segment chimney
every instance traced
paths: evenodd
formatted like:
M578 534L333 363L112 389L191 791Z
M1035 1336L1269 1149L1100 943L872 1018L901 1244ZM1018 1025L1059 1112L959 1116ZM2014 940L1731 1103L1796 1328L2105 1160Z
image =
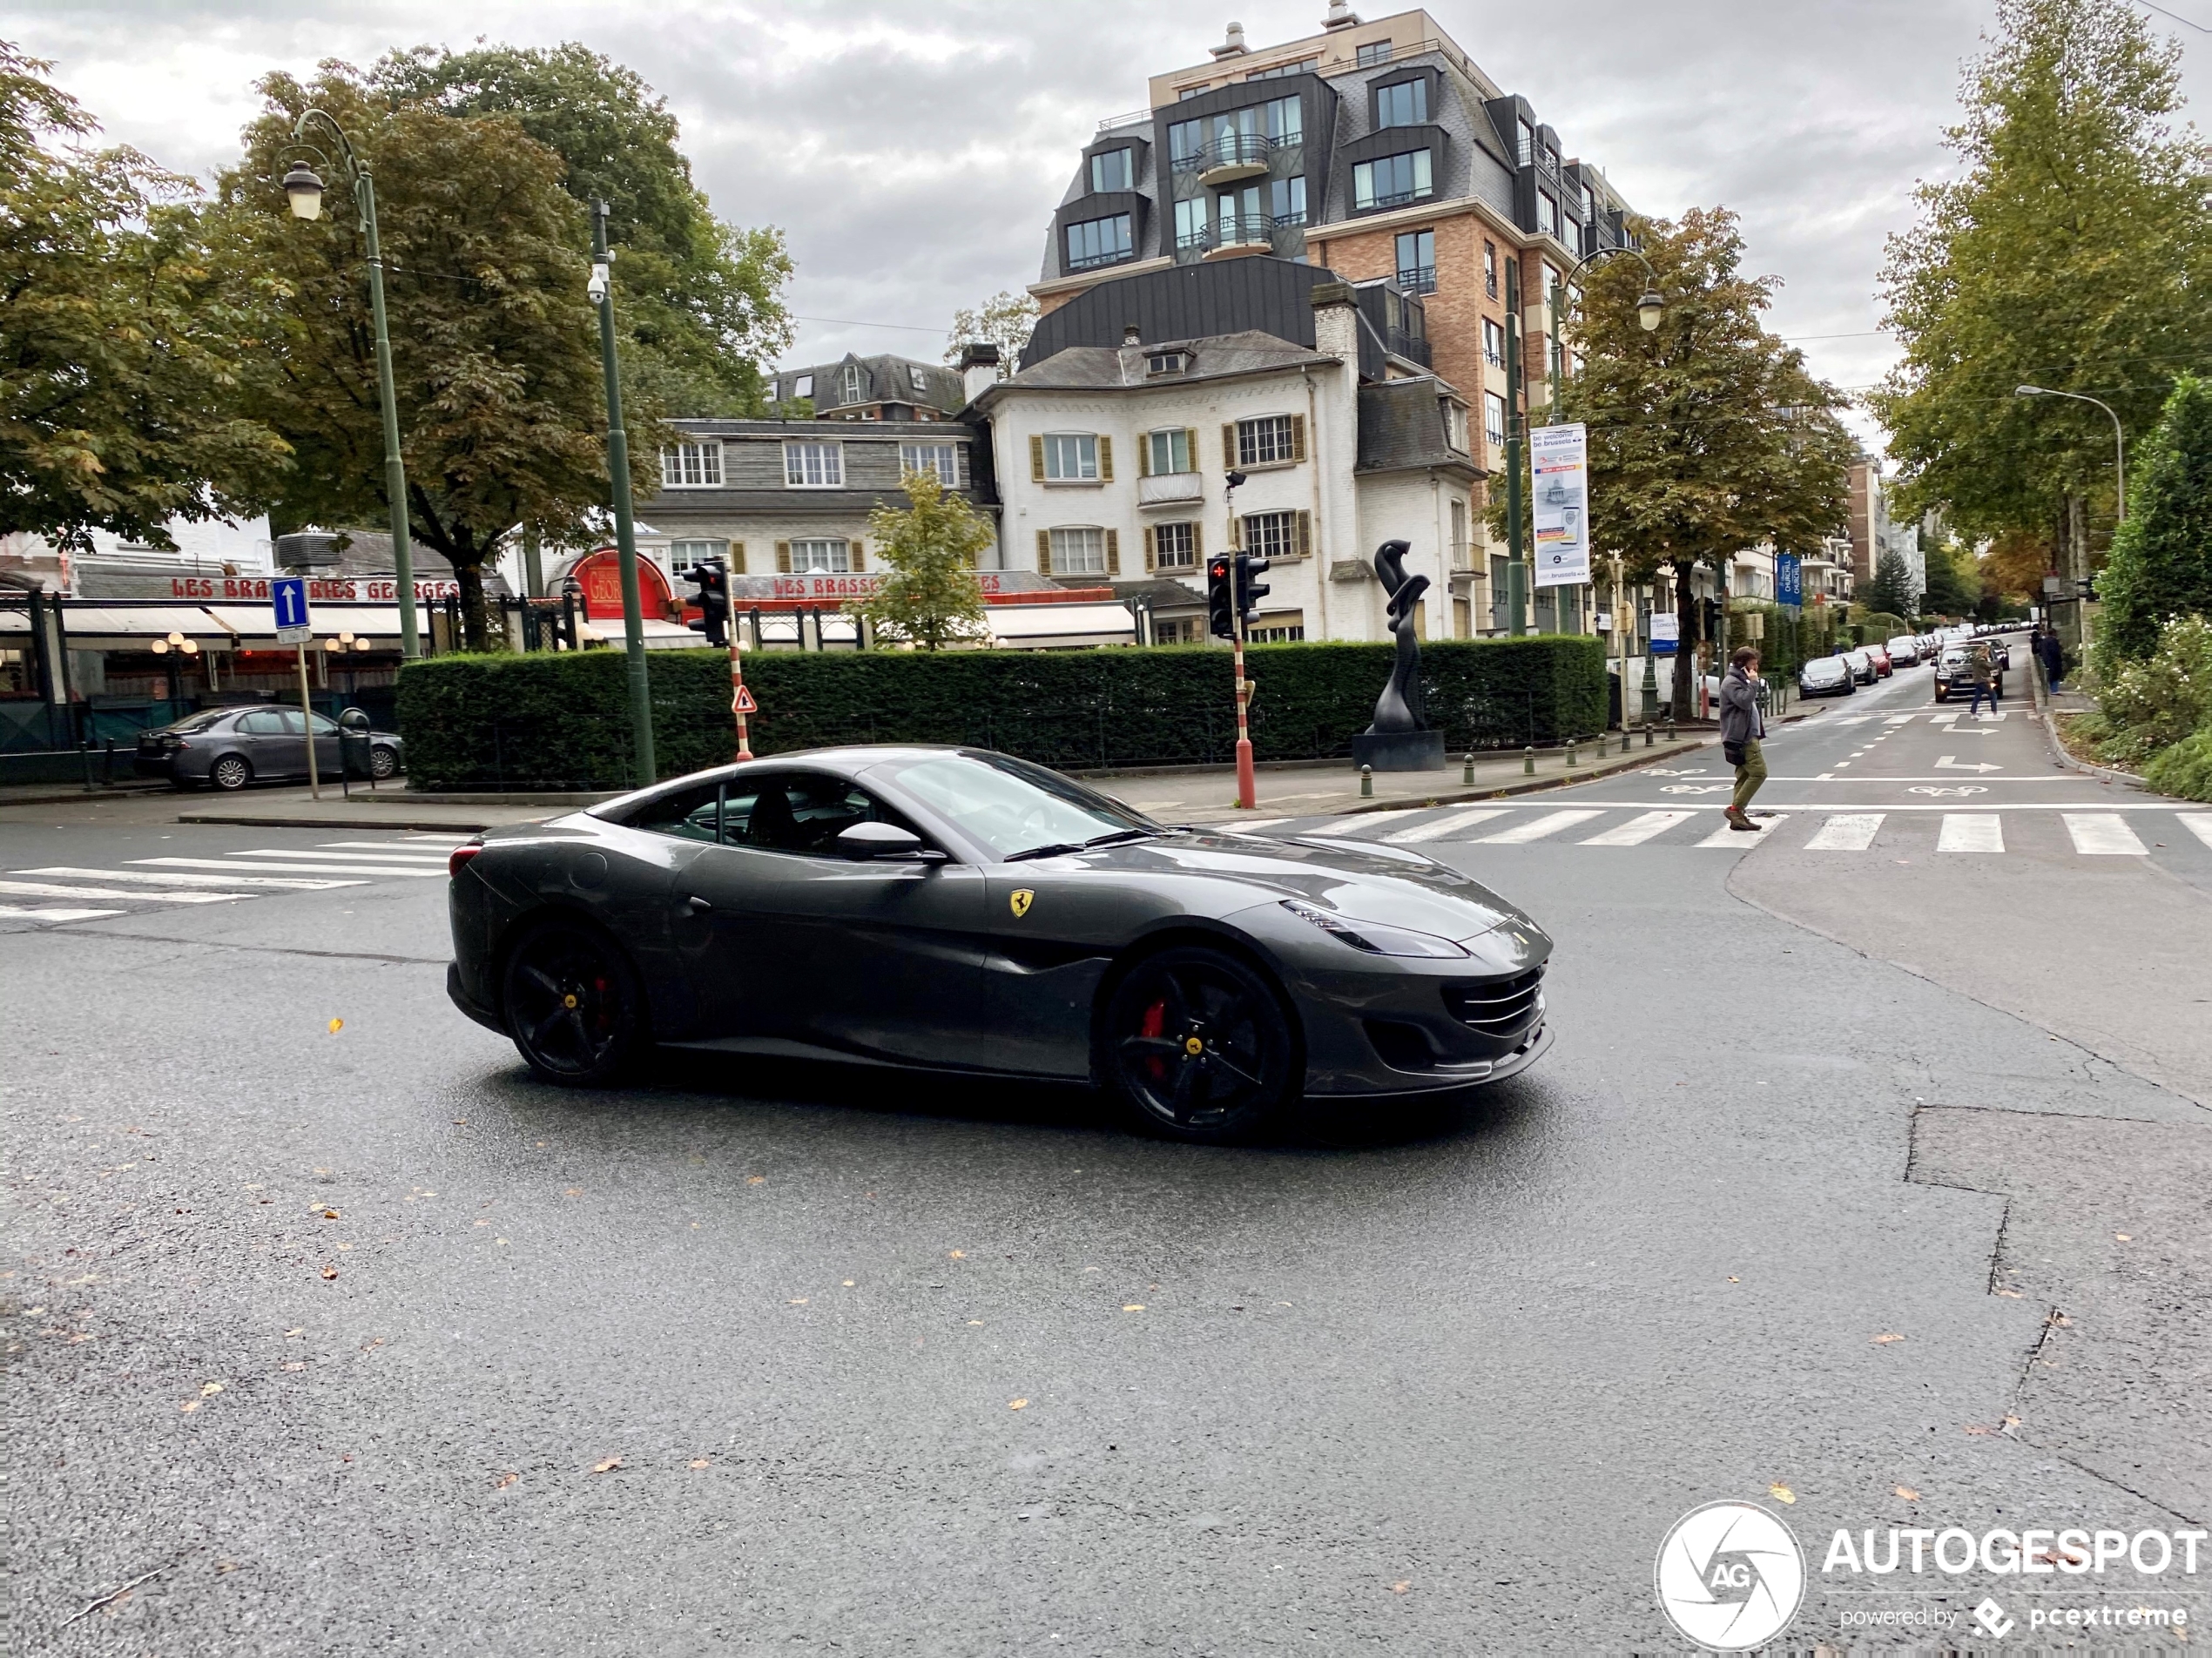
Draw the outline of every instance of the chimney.
M1313 308L1317 353L1335 357L1356 367L1358 362L1359 319L1356 300L1352 286L1340 281L1318 282L1310 291L1310 301Z
M971 404L1000 379L1001 354L997 344L987 341L972 341L963 346L959 362L964 401Z
M1335 30L1357 25L1361 20L1359 16L1349 10L1349 0L1330 0L1328 10L1323 23L1324 30Z
M1227 25L1224 44L1211 50L1211 56L1217 61L1245 54L1246 45L1244 27L1240 22L1231 21Z
M1141 328L1136 322L1128 322L1124 326L1123 342L1124 347L1136 347L1142 344Z

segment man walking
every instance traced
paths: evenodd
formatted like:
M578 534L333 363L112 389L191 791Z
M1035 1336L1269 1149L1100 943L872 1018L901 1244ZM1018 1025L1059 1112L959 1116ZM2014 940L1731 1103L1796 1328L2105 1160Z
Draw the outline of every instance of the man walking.
M1761 827L1749 817L1746 808L1768 776L1761 746L1764 729L1757 702L1759 656L1755 647L1742 646L1732 655L1730 669L1721 688L1720 725L1725 759L1735 767L1736 781L1731 801L1725 813L1731 830L1757 832Z
M1986 646L1978 645L1972 648L1969 657L1972 687L1969 718L1978 717L1983 699L1986 697L1994 712L1998 700L1996 683L1991 652Z
M2054 629L2047 625L2042 628L2035 643L2038 653L2045 671L2047 688L2054 693L2061 690L2064 670L2064 647Z

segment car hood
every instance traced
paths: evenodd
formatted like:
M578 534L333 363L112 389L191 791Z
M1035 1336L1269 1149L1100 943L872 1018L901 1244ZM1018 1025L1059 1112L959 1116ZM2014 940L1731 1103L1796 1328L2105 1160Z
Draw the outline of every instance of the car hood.
M1194 830L1064 856L1062 863L1157 879L1187 879L1196 889L1189 902L1192 911L1221 916L1264 899L1293 899L1355 920L1402 927L1461 941L1507 925L1542 937L1541 929L1523 912L1465 874L1412 851L1310 834L1279 839L1215 830Z

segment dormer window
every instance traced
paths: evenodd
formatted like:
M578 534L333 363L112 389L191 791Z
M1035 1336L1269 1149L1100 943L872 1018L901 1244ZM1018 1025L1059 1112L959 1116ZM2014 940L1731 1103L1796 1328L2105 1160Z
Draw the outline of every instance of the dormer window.
M1090 185L1093 194L1130 191L1133 187L1132 152L1126 148L1119 148L1095 155L1090 159Z
M1181 350L1149 353L1146 359L1146 374L1148 378L1180 374L1186 372L1189 365L1189 354Z
M1533 165L1535 158L1535 135L1532 125L1525 119L1518 122L1518 165L1524 166Z
M867 385L865 372L858 363L846 365L843 372L841 401L847 404L858 403L865 398Z
M909 372L910 382L913 389L918 393L925 393L929 389L926 372L921 366L911 366Z
M1428 118L1426 81L1420 78L1379 87L1377 95L1377 127L1383 128L1408 126L1426 124Z
M792 383L791 395L795 398L811 398L813 394L813 376L810 374L797 375Z

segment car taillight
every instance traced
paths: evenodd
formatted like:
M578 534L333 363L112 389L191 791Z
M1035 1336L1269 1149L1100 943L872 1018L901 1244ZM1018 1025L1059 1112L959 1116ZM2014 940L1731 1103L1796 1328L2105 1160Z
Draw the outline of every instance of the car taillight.
M448 878L457 877L468 863L474 859L482 848L481 842L473 842L455 849L449 856L448 864Z

